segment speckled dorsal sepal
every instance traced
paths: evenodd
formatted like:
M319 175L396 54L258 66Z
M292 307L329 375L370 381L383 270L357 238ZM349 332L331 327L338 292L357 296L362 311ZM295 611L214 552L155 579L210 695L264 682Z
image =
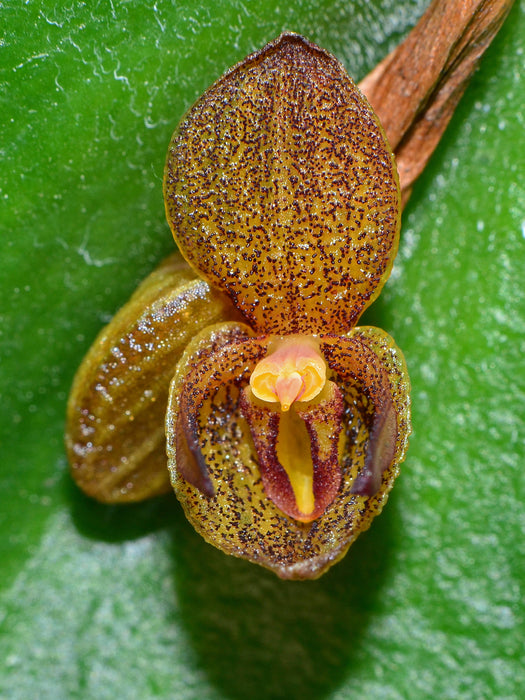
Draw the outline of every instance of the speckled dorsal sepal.
M252 561L271 569L284 578L315 578L341 558L354 540L381 510L396 477L406 449L410 425L408 392L409 382L402 354L387 334L376 328L355 328L343 338L321 337L318 345L327 362L330 375L344 402L339 456L340 480L335 496L318 517L310 522L302 522L284 512L268 494L252 433L263 440L267 437L264 426L254 423L252 432L241 411L241 395L249 385L250 374L267 353L270 339L259 337L245 324L231 323L206 329L191 342L178 365L170 390L166 427L169 464L173 486L190 522L207 541L226 552ZM390 424L386 433L374 417L388 414L389 400L395 417L395 431ZM314 414L314 400L303 416L304 421L312 420L319 438L322 424ZM193 449L180 454L180 432L193 443ZM196 415L184 428L182 414L188 411ZM210 489L202 482L203 473L209 481ZM325 397L321 393L317 401L320 406ZM326 415L328 408L326 403L320 410ZM371 482L367 470L374 474Z
M68 402L66 444L73 477L79 486L89 495L102 502L111 503L138 501L167 491L170 487L166 456L163 425L169 387L174 368L190 338L208 324L237 317L238 313L227 297L197 278L179 254L169 258L142 283L129 301L99 334L77 372Z
M341 392L333 382L327 382L321 394L312 402L295 402L291 409L285 412L271 404L256 399L248 386L241 394L240 408L249 425L257 453L260 472L266 493L279 509L297 521L309 522L319 517L336 496L341 480L341 469L339 463L339 450L344 404Z
M230 70L205 93L183 119L170 144L165 171L165 198L167 215L177 244L191 265L210 282L226 291L254 329L263 334L319 333L345 333L378 294L391 269L398 245L400 208L397 176L392 156L377 118L338 60L298 35L285 34Z

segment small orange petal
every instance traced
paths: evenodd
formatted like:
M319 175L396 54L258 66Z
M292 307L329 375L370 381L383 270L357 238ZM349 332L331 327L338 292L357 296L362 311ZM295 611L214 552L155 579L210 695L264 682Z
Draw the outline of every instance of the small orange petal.
M288 411L293 402L299 399L302 394L304 394L305 386L305 382L300 373L296 371L292 371L291 373L284 375L279 375L275 382L275 393L283 411Z
M309 401L316 397L322 390L326 381L326 364L319 350L319 341L313 337L301 335L293 335L273 339L269 345L270 353L262 360L256 366L250 377L250 385L254 394L258 399L269 402L280 402L283 411L288 411L294 401Z

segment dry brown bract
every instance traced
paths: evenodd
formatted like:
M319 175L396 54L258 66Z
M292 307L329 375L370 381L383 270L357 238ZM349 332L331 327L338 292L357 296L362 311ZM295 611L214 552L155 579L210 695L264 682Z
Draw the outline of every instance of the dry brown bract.
M409 198L413 183L422 172L439 141L462 95L484 52L498 31L513 4L513 0L434 0L406 40L381 62L360 84L381 122L397 160L403 203Z

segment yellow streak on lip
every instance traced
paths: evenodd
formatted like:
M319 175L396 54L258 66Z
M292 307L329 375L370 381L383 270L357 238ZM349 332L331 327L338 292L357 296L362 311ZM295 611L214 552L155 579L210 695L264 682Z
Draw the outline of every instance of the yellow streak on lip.
M311 442L304 421L293 411L282 413L280 417L277 447L277 458L287 474L294 494L298 510L305 516L304 521L308 522L311 518L306 517L314 511L315 501L313 489L313 463L311 455Z

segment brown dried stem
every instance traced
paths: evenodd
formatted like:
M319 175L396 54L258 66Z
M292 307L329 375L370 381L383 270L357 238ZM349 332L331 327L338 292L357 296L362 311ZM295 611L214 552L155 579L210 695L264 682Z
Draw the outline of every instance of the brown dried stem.
M390 54L359 84L379 117L397 158L403 204L408 200L413 183L421 173L438 143L482 55L498 31L513 4L513 0L433 0L423 17L405 40Z

